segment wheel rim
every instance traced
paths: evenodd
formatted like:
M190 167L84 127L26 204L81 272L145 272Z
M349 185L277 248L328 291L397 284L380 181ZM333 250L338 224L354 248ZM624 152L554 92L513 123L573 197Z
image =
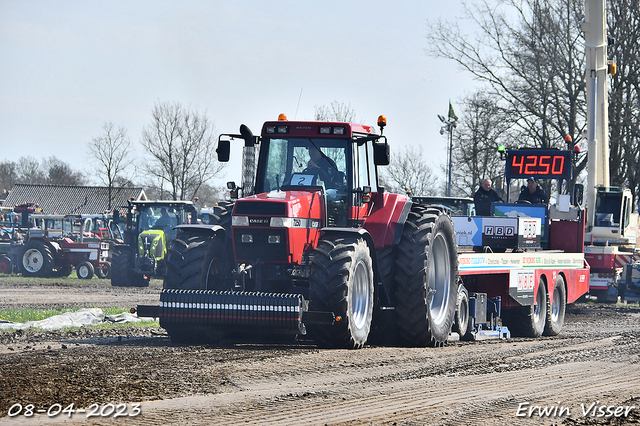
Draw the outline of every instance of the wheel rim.
M460 311L458 312L460 323L460 327L465 329L467 328L468 316L468 303L465 297L464 299L462 299L458 309Z
M542 303L546 303L544 302L543 297L542 286L544 286L544 282L540 281L536 297L536 302L534 305L534 310L533 314L534 318L534 322L537 324L538 323L542 320L541 316L542 310Z
M432 322L436 324L440 324L444 322L447 316L447 309L449 302L449 298L451 282L451 273L449 251L449 245L446 237L443 232L438 232L433 241L431 248L431 255L428 264L428 292L430 313Z
M86 278L88 275L88 271L89 273L88 267L85 265L81 265L78 270L79 274L81 278Z
M365 264L363 261L359 261L356 267L354 276L353 285L351 289L350 300L350 306L354 323L357 329L361 329L365 327L370 309L370 299L369 295L370 289L369 283L370 283L369 275Z
M29 272L37 272L43 267L44 263L44 258L42 254L39 250L35 249L28 249L25 253L23 257L23 265L25 269Z
M555 289L554 287L553 298L553 302L551 305L551 318L552 322L557 323L559 318L561 301L560 291L558 287L556 287Z

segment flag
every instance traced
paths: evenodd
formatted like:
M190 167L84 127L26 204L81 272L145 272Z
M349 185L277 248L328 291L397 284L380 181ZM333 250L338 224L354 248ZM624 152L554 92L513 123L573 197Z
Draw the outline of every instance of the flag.
M457 122L458 118L455 113L452 105L450 101L449 103L449 107L448 116L449 119L452 119Z

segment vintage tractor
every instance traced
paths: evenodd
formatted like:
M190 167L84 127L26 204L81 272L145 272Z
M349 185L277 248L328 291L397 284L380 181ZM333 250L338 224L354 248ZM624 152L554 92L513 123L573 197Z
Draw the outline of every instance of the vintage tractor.
M148 286L150 277L164 276L167 247L175 237L176 232L175 227L182 224L197 223L197 212L192 201L157 201L130 201L125 216L124 243L112 242L112 267L111 282L113 286ZM119 222L119 211L115 211L114 216L114 221Z
M458 264L456 242L452 222L446 209L412 202L407 196L387 192L378 182L378 166L389 165L389 145L382 131L387 121L382 115L379 120L380 135L370 126L333 122L304 122L281 120L264 123L260 137L255 137L244 124L239 135L220 135L217 149L219 161L228 161L231 139L244 139L244 165L242 188L231 182L228 186L237 201L218 210L218 223L177 226L178 234L170 245L160 307L138 306L139 315L156 315L173 340L183 342L215 340L223 333L236 331L254 333L291 333L310 337L323 347L360 348L371 338L381 341L397 337L407 345L440 346L447 340L453 323L457 300Z
M109 244L94 236L90 231L92 224L92 218L84 218L80 215L64 215L32 214L31 218L37 226L28 228L24 233L24 242L21 247L18 266L19 270L23 276L44 277L68 276L75 266L77 276L82 279L91 279L96 272L100 278L106 278L110 270L109 259Z

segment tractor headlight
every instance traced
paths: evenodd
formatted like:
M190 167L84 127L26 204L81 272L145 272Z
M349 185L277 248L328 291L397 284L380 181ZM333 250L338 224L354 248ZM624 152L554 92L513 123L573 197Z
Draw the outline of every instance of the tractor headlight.
M242 242L245 243L253 243L253 238L251 234L242 234L241 239Z
M249 226L249 217L247 216L232 216L232 226Z
M280 235L269 235L268 238L268 243L273 244L279 244L281 240L280 239Z
M292 222L291 218L285 217L272 217L270 220L270 226L273 227L291 227Z

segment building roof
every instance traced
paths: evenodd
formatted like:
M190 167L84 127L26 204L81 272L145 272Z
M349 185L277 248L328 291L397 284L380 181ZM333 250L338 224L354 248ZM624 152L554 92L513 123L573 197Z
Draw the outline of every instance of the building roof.
M44 213L51 214L98 214L109 210L109 204L113 208L127 205L127 201L132 197L136 200L147 200L146 194L142 188L112 188L112 202L108 203L109 197L108 187L38 184L14 184L2 206L11 206L28 202L37 203Z

